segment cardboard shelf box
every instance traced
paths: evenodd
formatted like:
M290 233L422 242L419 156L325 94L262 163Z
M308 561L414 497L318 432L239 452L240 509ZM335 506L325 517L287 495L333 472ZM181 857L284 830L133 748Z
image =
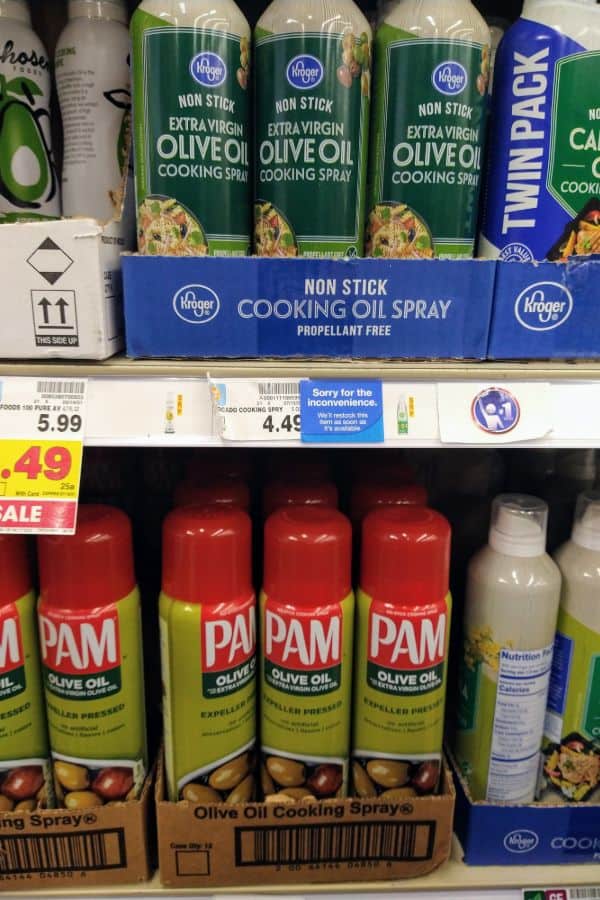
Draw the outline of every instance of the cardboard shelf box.
M195 805L188 801L173 803L165 799L164 769L160 763L155 792L158 830L159 871L161 883L168 888L216 888L236 886L281 886L306 883L333 884L339 883L387 881L426 875L448 860L451 849L455 795L449 770L444 767L442 792L438 796L420 797L393 803L355 799L291 804Z
M389 260L361 259L337 260L186 257L182 258L132 255L123 258L127 351L132 358L255 358L484 359L487 350L496 264L489 261Z
M527 866L600 863L600 806L586 803L575 804L559 803L551 805L546 803L534 803L527 805L493 804L474 801L454 759L449 753L456 787L456 806L455 831L462 847L465 863L476 866Z
M0 891L64 889L133 884L147 881L151 875L149 840L152 811L153 773L147 777L140 799L90 809L74 810L61 809L39 810L29 813L0 813Z

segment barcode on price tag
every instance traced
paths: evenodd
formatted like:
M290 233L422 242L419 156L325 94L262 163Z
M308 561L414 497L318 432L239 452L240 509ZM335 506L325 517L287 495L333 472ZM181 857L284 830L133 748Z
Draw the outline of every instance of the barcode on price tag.
M600 900L600 886L596 887L591 887L571 888L569 891L569 900Z
M293 379L269 382L237 379L218 381L210 379L210 386L213 409L214 433L223 440L244 442L281 441L300 441L300 397L299 380Z
M40 380L29 378L5 378L0 380L0 510L0 533L51 534L71 534L75 532L83 449L87 381L78 379Z

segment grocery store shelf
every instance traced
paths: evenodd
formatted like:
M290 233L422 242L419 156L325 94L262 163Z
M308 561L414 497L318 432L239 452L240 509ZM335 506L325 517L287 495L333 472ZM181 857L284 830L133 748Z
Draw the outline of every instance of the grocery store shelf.
M102 364L78 363L0 362L0 377L89 378L87 444L111 446L221 446L227 443L220 439L213 411L208 378L221 382L231 379L264 381L278 379L328 378L357 380L380 379L383 383L386 447L433 447L463 445L553 447L600 447L600 417L594 413L600 408L600 362L560 363L470 363L456 362L219 360L215 361L133 361L118 357ZM482 388L507 386L511 390L529 387L529 400L524 404L520 431L498 437L465 428L459 437L448 425L448 410L459 408L461 387L467 420L471 399ZM411 397L415 411L407 435L397 435L396 410L399 393ZM165 434L165 411L169 396L177 396L178 408L174 434ZM268 434L246 440L247 444L275 445ZM298 445L298 440L277 440L276 446ZM537 408L532 425L531 409L543 405L543 415Z
M162 887L156 875L150 884L114 888L58 887L44 891L28 892L29 896L70 897L84 896L105 897L155 897L234 896L250 900L261 895L284 895L290 900L298 900L310 894L311 900L324 900L328 897L341 898L360 895L365 900L374 900L379 895L386 893L405 900L466 900L523 900L523 890L527 888L576 888L591 887L600 892L600 865L562 866L467 867L460 860L460 848L456 840L452 860L428 876L399 882L355 883L325 886L301 883L284 888L266 887L260 889L228 888L222 890L176 889ZM10 882L2 882L2 892L4 900L18 900L24 895L17 890L11 891ZM590 890L588 900L597 900L598 894ZM578 900L586 900L580 890Z

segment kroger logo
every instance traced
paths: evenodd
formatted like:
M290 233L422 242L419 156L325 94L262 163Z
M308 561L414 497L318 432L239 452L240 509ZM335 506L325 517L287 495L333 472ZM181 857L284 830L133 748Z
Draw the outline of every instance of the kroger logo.
M189 285L182 288L173 296L173 308L177 316L188 324L199 325L206 324L214 319L220 311L220 301L216 293L211 289L203 285Z
M432 79L433 86L441 93L452 96L460 94L467 87L468 81L468 77L466 69L459 63L452 61L447 61L438 65L433 72Z
M319 59L311 55L304 54L295 57L290 61L287 67L286 74L287 79L290 85L298 89L305 90L317 87L323 79L324 75L324 68Z
M525 288L517 298L514 310L516 319L525 329L537 332L544 332L558 328L568 320L573 310L573 298L569 290L559 283L551 282L540 282Z
M190 72L195 81L202 86L211 88L218 87L225 82L227 75L227 67L224 61L218 54L206 51L198 54L193 58L190 64Z
M519 829L511 832L505 836L503 844L506 850L512 853L519 854L527 853L535 849L539 843L539 836L533 831L526 829Z

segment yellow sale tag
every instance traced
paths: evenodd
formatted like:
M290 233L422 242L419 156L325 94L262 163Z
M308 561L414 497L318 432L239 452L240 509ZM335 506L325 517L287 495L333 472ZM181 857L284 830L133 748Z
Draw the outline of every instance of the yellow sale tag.
M83 452L84 419L86 383L81 381L62 381L42 382L35 379L8 378L0 380L0 469L0 533L73 533L75 529Z

